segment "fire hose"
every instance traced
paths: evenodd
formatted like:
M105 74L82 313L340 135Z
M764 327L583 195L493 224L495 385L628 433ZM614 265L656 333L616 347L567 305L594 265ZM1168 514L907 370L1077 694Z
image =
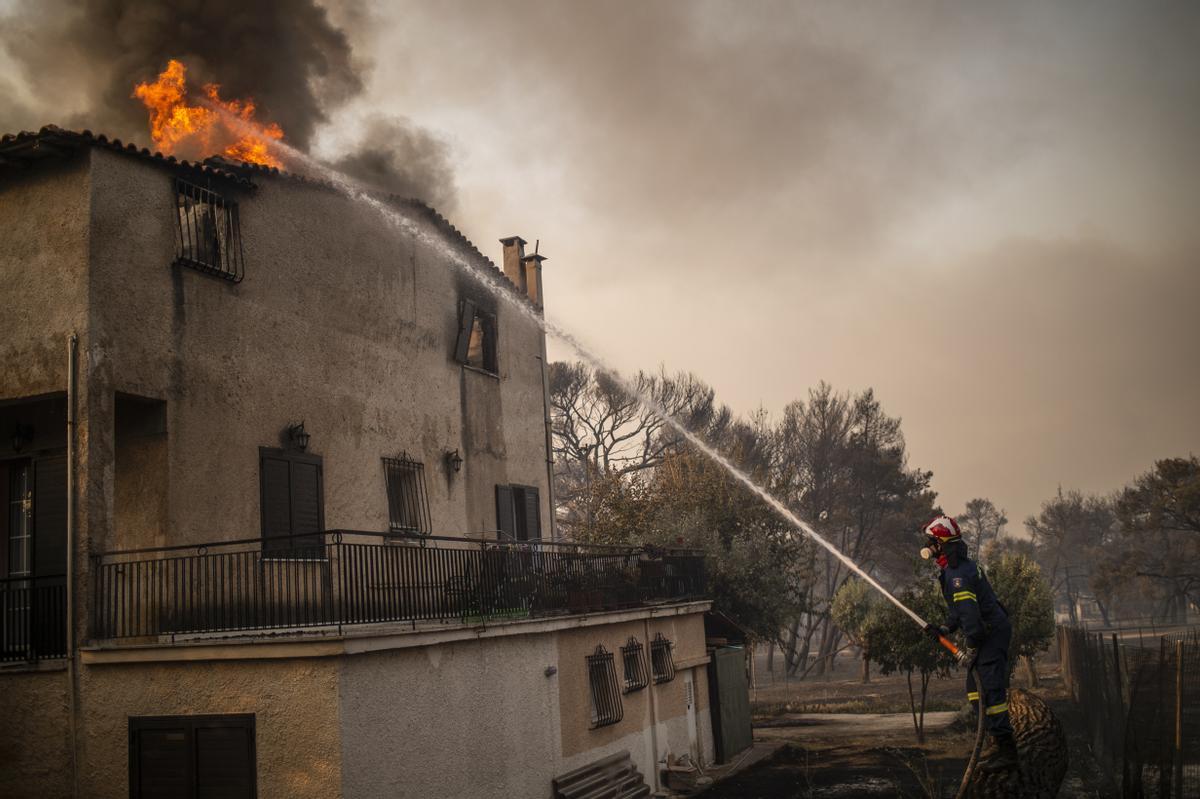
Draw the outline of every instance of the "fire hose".
M965 799L970 781L977 763L982 741L984 729L984 709L982 700L977 700L977 725L976 734L970 757L954 799ZM937 641L952 654L958 656L960 649L944 635L938 634ZM978 676L975 665L971 663L967 673L971 676L978 685Z

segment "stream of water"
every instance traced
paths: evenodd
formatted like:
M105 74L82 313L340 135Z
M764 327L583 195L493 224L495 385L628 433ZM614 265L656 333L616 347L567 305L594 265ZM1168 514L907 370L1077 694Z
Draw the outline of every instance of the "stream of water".
M765 502L795 529L825 549L921 626L926 626L925 620L895 597L855 562L790 510L779 500L650 397L643 394L575 335L545 317L500 282L505 279L489 270L481 269L461 254L437 232L421 220L408 217L400 210L380 200L346 176L296 149L280 142L273 142L271 146L285 152L289 160L299 163L351 199L372 209L391 226L436 250L462 272L483 285L500 299L525 316L547 333L566 343L591 367L612 376L630 396L635 397L642 405Z

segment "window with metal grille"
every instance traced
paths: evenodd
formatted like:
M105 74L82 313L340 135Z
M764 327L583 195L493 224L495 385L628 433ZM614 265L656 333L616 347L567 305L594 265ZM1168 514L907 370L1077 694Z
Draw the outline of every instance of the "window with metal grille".
M244 268L237 203L229 200L217 193L176 178L176 216L179 248L175 263L237 283L243 279Z
M613 653L607 651L602 645L598 645L594 654L586 657L589 679L593 728L615 724L623 719L623 708L620 689L617 679Z
M493 374L498 374L497 322L495 314L479 308L473 300L463 299L460 304L459 313L459 325L455 353L455 360L464 365Z
M405 453L401 453L397 458L383 457L389 508L390 530L394 532L428 534L432 531L423 464L412 459Z
M647 668L644 647L636 638L631 636L626 644L621 649L624 671L624 691L628 693L645 688L648 684Z
M673 645L669 639L664 638L659 632L651 643L651 661L654 679L654 683L663 683L673 680L675 676L675 668L672 651Z

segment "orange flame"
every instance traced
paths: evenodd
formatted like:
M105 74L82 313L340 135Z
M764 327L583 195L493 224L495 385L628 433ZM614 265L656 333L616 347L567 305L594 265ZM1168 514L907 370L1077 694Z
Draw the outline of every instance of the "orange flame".
M225 156L242 161L280 168L283 163L271 153L271 142L281 140L285 133L276 123L262 124L254 119L256 108L253 100L221 100L218 84L206 84L203 88L208 105L189 105L187 101L186 66L173 58L155 82L138 83L132 94L148 108L151 135L157 147L167 155L183 150L202 156L218 151Z

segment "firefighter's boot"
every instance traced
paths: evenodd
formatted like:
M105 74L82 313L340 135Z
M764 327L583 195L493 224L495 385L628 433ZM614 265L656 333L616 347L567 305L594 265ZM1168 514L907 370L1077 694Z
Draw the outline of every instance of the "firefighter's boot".
M979 755L980 769L986 773L993 773L1014 770L1018 768L1018 753L1015 739L1011 734L992 738L988 746Z

